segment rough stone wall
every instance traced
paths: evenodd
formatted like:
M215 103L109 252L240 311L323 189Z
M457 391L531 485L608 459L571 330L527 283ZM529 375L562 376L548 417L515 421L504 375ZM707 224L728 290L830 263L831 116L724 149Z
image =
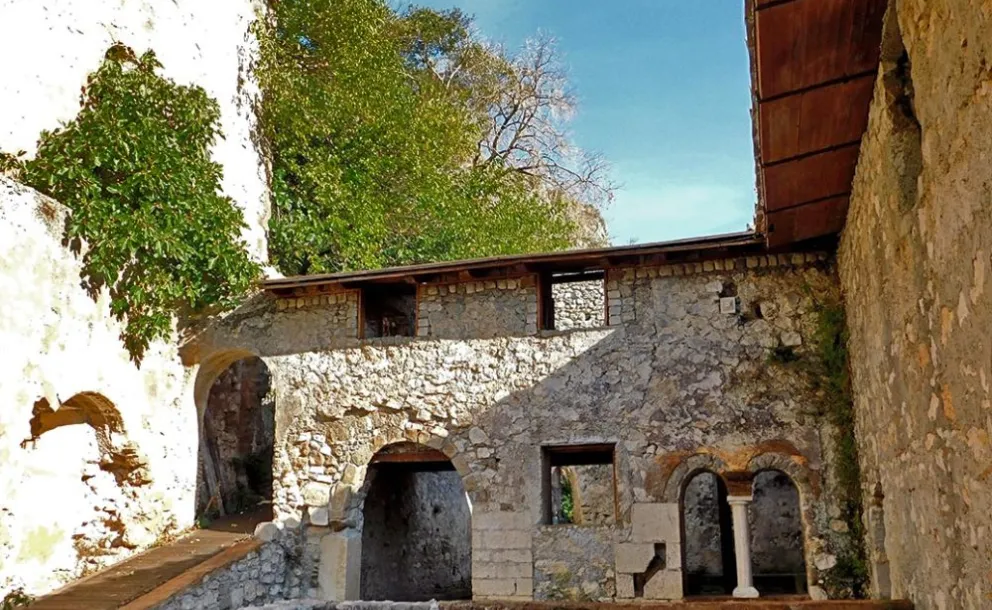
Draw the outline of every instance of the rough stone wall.
M802 522L798 491L786 474L773 471L764 471L756 476L753 485L753 502L749 511L749 527L752 544L752 567L755 577L770 575L778 576L796 574L805 575Z
M710 577L723 577L726 569L734 572L734 566L724 566L722 550L723 535L733 535L721 531L720 512L717 475L710 473L700 473L689 482L684 492L683 501L684 510L683 515L685 562L683 568L688 574Z
M115 0L0 0L0 56L17 60L0 62L0 116L6 117L0 129L0 152L15 153L22 149L33 155L41 130L51 130L75 117L79 109L79 92L89 74L99 66L107 49L116 41L130 46L139 54L152 48L164 66L164 75L180 83L199 85L220 104L223 137L214 144L213 158L223 166L222 190L243 210L247 227L242 232L251 254L263 262L267 259L266 235L269 207L264 164L255 142L254 106L259 93L248 71L258 45L247 29L264 4L258 0L140 0L123 2Z
M533 536L533 557L534 595L536 599L582 601L611 601L616 595L614 555L615 528L599 526L561 525L541 527Z
M445 293L462 306L451 309L452 322L445 321L445 306L429 311L431 327L449 328L440 340L434 336L360 342L296 329L300 311L287 312L274 296L262 296L204 336L197 348L207 360L234 349L249 349L263 357L276 379L276 510L279 517L302 517L323 528L321 590L330 596L357 596L354 557L359 556L366 467L375 452L387 444L409 440L444 450L462 477L473 506L473 593L476 598L528 598L541 595L534 580L535 536L547 536L542 478L542 445L616 443L618 522L613 527L616 597L633 598L635 581L662 548L667 557L643 588L645 599L681 597L681 538L677 506L682 478L699 463L716 471L758 471L773 467L785 470L802 490L807 562L813 584L837 563L833 554L850 542L846 533L832 529L834 475L829 462L831 431L814 415L819 403L800 368L770 365L769 354L778 346L791 345L799 357L811 357L809 345L817 322L812 294L823 296L837 291L828 257L797 254L611 271L611 328L517 335L529 311L521 305L506 335L493 338L493 321L470 327L461 325L472 298L488 299L498 285L470 295L466 284ZM325 306L316 303L305 309L309 328L326 327ZM738 314L719 314L720 297L736 296ZM614 596L605 580L587 595L596 599ZM503 292L513 304L515 291L507 287ZM460 338L448 338L455 331L468 333Z
M373 482L365 500L362 545L362 599L375 600L425 601L432 599L469 599L471 595L471 515L460 476L454 471L420 471L400 466L381 466L368 476Z
M595 328L605 326L605 306L606 294L603 280L594 280L578 282L552 284L552 297L554 302L555 324L555 330L568 330L580 328Z
M536 276L531 275L523 277L425 286L420 289L417 336L458 339L468 337L485 338L529 334L537 331L538 300Z
M201 479L198 491L198 514L216 515L221 507L229 514L256 509L260 501L270 501L272 496L272 483L271 478L274 441L274 404L269 395L271 379L263 361L257 358L248 358L235 362L214 382L203 417L204 446L209 455L201 456L201 468L210 468L217 483L213 489Z
M992 81L988 67L992 59L992 3L986 0L902 0L890 3L883 34L883 56L839 255L840 275L846 301L857 425L875 593L910 598L918 609L987 608L992 601L992 512L992 442L992 308L988 277L992 263Z
M115 562L152 543L163 532L192 525L197 464L197 423L189 371L182 366L175 346L153 343L139 369L132 363L119 338L120 325L110 317L107 294L94 301L79 285L80 261L61 245L64 210L55 202L9 180L0 178L0 340L6 349L0 350L0 533L0 596L20 585L33 594L43 594L84 573ZM32 441L32 418L45 416L65 402L76 403L81 392L96 393L84 399L98 404L111 418L113 426L79 423L48 430ZM113 456L127 454L141 468L125 473Z
M249 605L254 607L290 597L286 585L287 564L287 551L277 542L268 542L231 564L211 572L197 584L182 591L163 603L155 606L155 610L235 610Z
M580 465L563 468L563 475L568 476L572 486L574 523L585 525L608 525L616 522L614 470L612 465L597 464L599 465Z

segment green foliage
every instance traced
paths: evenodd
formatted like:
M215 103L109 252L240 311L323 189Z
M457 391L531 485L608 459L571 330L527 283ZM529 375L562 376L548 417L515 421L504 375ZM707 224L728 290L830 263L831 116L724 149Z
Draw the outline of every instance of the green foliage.
M174 316L194 313L208 308L232 306L258 276L259 270L249 259L239 235L244 223L238 207L219 193L221 167L210 159L208 149L219 135L219 105L199 87L180 86L155 74L160 65L151 50L138 59L126 46L114 45L99 69L89 76L81 96L81 110L76 118L56 131L42 133L36 158L21 164L20 180L68 206L72 212L67 221L66 238L77 251L83 250L83 285L95 295L103 286L109 288L111 313L126 324L121 337L133 358L139 362L152 339L168 337Z
M851 545L842 549L835 549L838 564L823 576L832 597L863 597L867 595L868 572L864 542L865 533L862 518L863 503L859 460L855 432L854 408L847 347L848 333L843 303L837 299L819 300L810 287L806 291L813 299L817 322L812 343L813 351L812 358L803 357L790 348L780 347L771 351L767 360L773 364L795 367L806 373L811 387L821 399L815 415L824 419L833 426L834 459L832 464L841 498L841 517L849 527Z
M383 0L283 0L273 4L269 19L255 24L261 51L257 72L263 93L260 121L272 162L273 213L270 225L270 251L274 263L285 273L311 273L566 248L574 228L566 218L563 198L542 196L538 184L496 162L482 166L471 163L479 148L481 116L466 103L471 82L442 82L428 77L430 58L463 47L469 21L459 13L412 10L404 16L396 15Z
M561 478L561 512L562 522L568 524L575 523L574 514L574 498L571 479L563 474Z
M0 602L0 610L14 610L18 608L26 607L35 600L31 595L24 592L22 588L16 588L7 593Z
M818 322L814 339L819 371L814 377L814 386L824 396L824 415L834 427L835 460L834 465L839 489L843 492L842 517L848 525L853 545L838 555L838 563L831 572L832 586L856 597L865 597L868 578L862 516L863 505L860 468L855 433L854 409L847 347L849 339L844 306L840 301L817 302Z

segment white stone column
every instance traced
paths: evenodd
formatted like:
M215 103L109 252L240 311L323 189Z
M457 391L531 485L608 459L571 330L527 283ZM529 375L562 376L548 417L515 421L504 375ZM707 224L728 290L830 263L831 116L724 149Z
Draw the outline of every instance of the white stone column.
M752 584L752 571L748 516L748 506L754 498L750 496L728 496L727 500L731 507L733 527L737 577L737 585L733 591L733 596L739 598L757 598L759 594Z

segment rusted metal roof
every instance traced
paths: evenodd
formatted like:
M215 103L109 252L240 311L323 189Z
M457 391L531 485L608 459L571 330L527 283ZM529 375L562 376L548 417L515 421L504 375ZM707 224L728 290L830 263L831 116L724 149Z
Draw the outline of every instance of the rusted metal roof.
M882 23L888 0L746 0L746 17L752 65L753 117L759 198L757 226L772 247L839 232L844 223L861 139L865 130L879 61Z
M768 251L763 236L752 232L742 232L671 241L615 247L493 257L447 262L431 263L362 271L288 277L268 280L262 283L263 289L278 292L335 284L354 286L373 283L437 281L442 278L470 279L476 277L486 277L501 273L509 274L526 272L579 273L639 264L711 260L717 258L763 253Z

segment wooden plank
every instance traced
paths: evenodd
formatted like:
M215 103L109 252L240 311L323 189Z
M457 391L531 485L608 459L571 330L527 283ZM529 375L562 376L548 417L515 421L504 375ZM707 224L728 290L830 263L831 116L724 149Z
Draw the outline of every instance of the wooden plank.
M765 203L766 211L771 212L817 200L848 193L853 179L860 149L860 143L855 143L841 148L820 153L764 168Z
M371 459L370 463L374 464L393 463L407 464L412 463L450 463L449 458L442 452L438 450L425 448L414 451L396 452L395 453L383 452L378 453Z
M785 4L759 4L756 19L756 45L758 56L758 95L764 99L869 72L874 73L878 65L881 37L881 25L888 0L796 0Z
M760 104L759 114L760 126L759 135L763 165L859 141L867 125L868 111L874 88L874 75L867 75L850 81L837 83Z
M837 233L843 228L849 203L848 194L775 212L768 213L768 228L767 241L769 247L781 246L813 238Z

